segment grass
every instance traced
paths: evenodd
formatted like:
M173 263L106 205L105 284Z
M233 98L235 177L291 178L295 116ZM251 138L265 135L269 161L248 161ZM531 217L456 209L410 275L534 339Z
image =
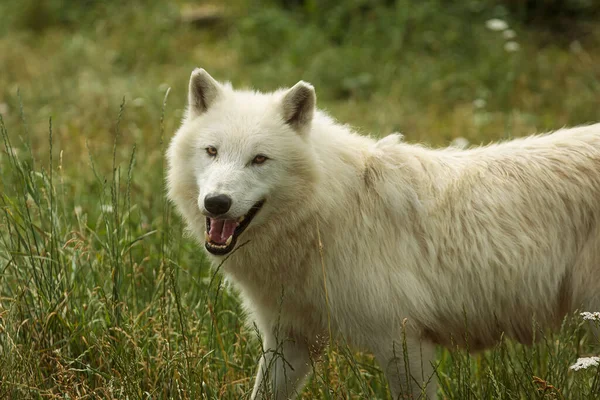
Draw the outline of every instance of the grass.
M478 143L598 120L600 101L600 24L578 20L572 32L557 35L540 28L522 25L507 9L492 2L399 1L396 7L382 4L323 2L324 11L311 1L291 10L239 0L226 9L226 21L201 29L178 21L180 2L134 1L123 7L111 1L74 2L50 0L40 3L28 1L0 3L0 103L2 148L0 162L0 398L244 398L250 390L260 347L252 328L246 326L237 296L207 264L200 247L184 235L183 226L164 196L164 149L183 115L188 77L193 67L203 66L216 78L268 91L304 79L316 85L320 105L335 117L375 136L401 130L408 140L444 145L459 136ZM599 343L576 317L556 333L539 332L540 343L528 348L503 339L496 348L475 356L460 350L439 351L440 397L452 399L600 398L600 368L574 372L568 368L580 356L599 354ZM304 398L388 398L385 379L370 355L356 354L341 343L330 347L304 392ZM507 53L502 33L486 29L486 19L504 18L515 32L521 50Z

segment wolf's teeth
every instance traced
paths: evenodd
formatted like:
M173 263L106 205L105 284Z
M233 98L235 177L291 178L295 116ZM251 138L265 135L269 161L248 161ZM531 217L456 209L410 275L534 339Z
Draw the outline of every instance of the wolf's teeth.
M230 236L226 241L225 245L228 246L231 244L232 240L232 236Z
M206 231L205 234L205 240L206 242L210 242L210 237L208 233Z

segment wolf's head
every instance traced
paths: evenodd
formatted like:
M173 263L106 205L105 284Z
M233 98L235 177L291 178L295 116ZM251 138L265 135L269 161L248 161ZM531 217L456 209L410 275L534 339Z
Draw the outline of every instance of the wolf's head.
M260 226L298 206L311 190L311 185L315 178L315 162L309 139L311 125L315 111L316 96L312 85L301 81L289 89L266 94L233 90L229 84L220 84L203 69L195 69L190 77L187 113L168 150L168 193L194 233L205 239L205 247L211 254L224 255L232 251L243 232Z

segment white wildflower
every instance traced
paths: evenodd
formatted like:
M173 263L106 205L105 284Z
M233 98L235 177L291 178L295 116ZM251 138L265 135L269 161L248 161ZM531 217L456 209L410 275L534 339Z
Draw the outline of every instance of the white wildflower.
M9 110L9 108L7 104L5 103L0 103L0 114L4 115L8 114Z
M495 18L493 19L487 20L485 24L488 29L494 31L503 31L507 29L508 25L505 21L500 19Z
M481 109L485 107L486 105L487 104L485 99L479 98L473 101L473 106L478 109Z
M514 41L509 41L504 44L504 50L507 52L517 52L520 48L520 44Z
M593 356L595 357L589 357L579 358L576 363L569 367L571 369L576 371L593 367L600 365L600 357Z
M571 42L569 46L570 51L577 54L582 52L583 51L583 47L579 41L578 40L574 40L576 41Z
M510 40L516 38L516 36L517 36L515 31L511 29L508 29L502 32L502 34L504 39Z
M113 211L113 206L109 204L106 204L101 206L101 209L103 213L112 213Z
M596 321L600 321L600 312L583 312L579 314L581 315L581 317L585 320Z
M82 207L80 206L76 206L74 209L76 215L81 215L82 211Z
M452 141L450 145L451 147L455 147L461 149L465 149L469 146L469 142L466 138L460 137L458 137L453 140Z
M140 97L136 98L135 98L132 103L135 107L142 107L145 103L145 102L144 98Z

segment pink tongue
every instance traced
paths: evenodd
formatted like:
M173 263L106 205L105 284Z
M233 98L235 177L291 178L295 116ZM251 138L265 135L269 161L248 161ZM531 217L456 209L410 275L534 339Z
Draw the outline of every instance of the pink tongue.
M222 244L226 243L227 239L232 236L238 224L235 220L219 220L210 218L210 227L209 236L211 241L218 244Z

